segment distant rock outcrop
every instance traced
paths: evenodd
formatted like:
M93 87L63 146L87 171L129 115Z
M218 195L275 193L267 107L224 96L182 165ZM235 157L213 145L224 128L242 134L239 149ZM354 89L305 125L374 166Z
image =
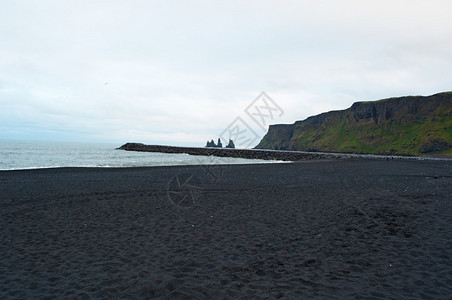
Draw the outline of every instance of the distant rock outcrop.
M223 147L222 142L221 144L221 140L222 139L218 138L218 141L216 145L213 139L209 142L208 140L205 147L221 148Z
M227 146L225 147L227 148L231 148L231 149L235 148L234 142L230 139L229 138L229 142Z
M217 147L217 146L213 140L213 139L209 142L208 140L207 143L205 147Z
M267 133L255 149L318 151L363 153L396 155L397 154L414 155L429 154L452 155L452 92L447 92L426 97L420 96L413 96L394 98L368 102L356 102L349 109L329 112L310 117L302 121L298 121L293 124L271 125Z

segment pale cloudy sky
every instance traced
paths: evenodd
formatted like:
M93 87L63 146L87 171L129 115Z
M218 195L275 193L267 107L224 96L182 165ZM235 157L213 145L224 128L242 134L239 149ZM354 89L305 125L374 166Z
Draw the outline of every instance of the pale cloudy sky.
M97 141L121 143L132 141L159 144L203 146L207 139L217 138L238 116L261 136L265 133L243 111L264 90L284 112L268 123L289 123L326 111L346 108L356 101L407 95L428 95L452 89L452 0L398 0L226 1L173 1L20 0L6 0L1 3L0 18L0 139L22 139L65 141Z

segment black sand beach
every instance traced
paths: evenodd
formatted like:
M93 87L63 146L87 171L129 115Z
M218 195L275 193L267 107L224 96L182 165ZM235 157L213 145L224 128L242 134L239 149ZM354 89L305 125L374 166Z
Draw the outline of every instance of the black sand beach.
M171 299L188 298L205 299L228 298L287 298L446 299L452 294L452 161L378 160L352 159L348 160L319 160L291 163L205 167L200 166L109 169L69 168L0 172L0 299L7 299L91 299L141 299L152 298Z

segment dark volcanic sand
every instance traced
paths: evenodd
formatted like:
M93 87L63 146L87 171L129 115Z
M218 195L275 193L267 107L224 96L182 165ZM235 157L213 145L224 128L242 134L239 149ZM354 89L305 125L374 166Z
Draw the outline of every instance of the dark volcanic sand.
M200 166L116 169L87 169L71 168L0 172L0 299L49 298L177 298L375 298L432 298L443 299L452 296L452 161L338 160L275 164L243 165L206 169ZM177 188L177 177L183 187ZM182 185L189 178L189 185Z

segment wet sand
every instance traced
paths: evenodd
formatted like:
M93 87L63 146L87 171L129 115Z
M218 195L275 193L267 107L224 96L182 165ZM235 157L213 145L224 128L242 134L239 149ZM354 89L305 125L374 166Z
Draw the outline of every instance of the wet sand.
M452 161L376 160L352 159L348 160L320 160L292 163L203 167L199 166L111 169L69 168L0 172L0 299L72 298L81 299L142 299L293 298L445 299L452 295Z

